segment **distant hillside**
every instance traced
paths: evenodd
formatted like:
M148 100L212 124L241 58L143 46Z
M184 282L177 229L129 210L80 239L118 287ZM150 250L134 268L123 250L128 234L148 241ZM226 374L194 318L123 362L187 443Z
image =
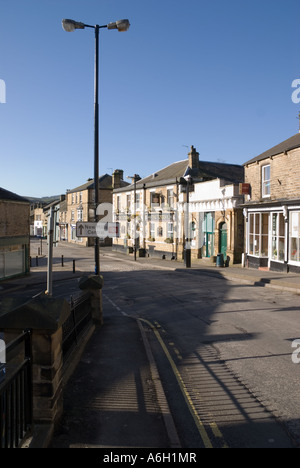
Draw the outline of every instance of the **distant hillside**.
M53 201L60 199L60 195L56 195L58 196L48 196L40 198L32 197L28 196L24 197L32 203L41 203L48 204L52 202Z

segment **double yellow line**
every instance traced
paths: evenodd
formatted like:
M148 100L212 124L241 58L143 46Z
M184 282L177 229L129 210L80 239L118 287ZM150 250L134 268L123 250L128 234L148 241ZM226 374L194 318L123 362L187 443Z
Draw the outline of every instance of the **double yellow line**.
M170 364L178 383L186 403L192 416L202 440L205 448L213 448L213 445L202 421L194 405L191 397L184 382L180 373L161 336L157 328L149 321L145 319L141 318L134 317L126 313L120 308L108 297L104 295L109 302L123 315L129 318L143 322L147 324L151 328L154 333L164 352ZM229 448L220 430L215 422L210 422L209 426L215 438L219 439L222 446L222 448Z
M192 416L202 440L205 448L213 448L212 443L203 423L201 420L186 386L178 369L157 328L148 320L139 318L139 320L145 323L152 329L166 356L170 364L178 383L186 403ZM213 434L216 438L221 440L222 448L228 448L228 447L220 430L215 422L211 422L209 425Z

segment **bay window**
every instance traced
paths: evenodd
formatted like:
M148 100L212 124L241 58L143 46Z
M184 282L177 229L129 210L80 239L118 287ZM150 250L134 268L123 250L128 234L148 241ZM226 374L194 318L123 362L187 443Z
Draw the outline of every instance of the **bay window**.
M250 213L249 218L249 254L259 257L268 257L268 239L269 213Z
M272 241L272 245L271 256L272 260L280 261L284 261L285 245L285 224L284 217L282 213L272 213L271 216Z
M300 239L300 212L291 212L290 215L290 223L289 234L290 256L290 261L296 262L300 261L299 245Z

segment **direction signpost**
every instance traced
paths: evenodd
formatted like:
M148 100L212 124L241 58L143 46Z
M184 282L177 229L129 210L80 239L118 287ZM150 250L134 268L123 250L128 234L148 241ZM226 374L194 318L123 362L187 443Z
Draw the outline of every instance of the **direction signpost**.
M76 222L76 237L98 237L101 239L108 237L112 238L113 237L119 237L119 223L110 222L106 222L101 223L101 221L97 223L95 222Z
M76 225L76 236L79 237L97 237L97 229L96 231L97 223L95 222L77 222Z

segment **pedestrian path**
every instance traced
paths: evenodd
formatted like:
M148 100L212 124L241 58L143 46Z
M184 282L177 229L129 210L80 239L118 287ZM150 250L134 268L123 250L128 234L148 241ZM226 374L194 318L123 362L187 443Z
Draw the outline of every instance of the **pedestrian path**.
M161 447L166 448L171 446L164 421L162 410L159 406L148 360L138 324L135 320L117 313L107 302L105 308L104 325L96 330L86 348L83 356L75 371L64 390L64 417L53 439L52 448L106 448L110 447L137 448Z
M270 287L292 292L300 295L300 274L254 269L243 267L240 264L227 267L218 267L208 259L202 259L192 260L191 268L186 268L184 262L155 258L139 258L135 261L133 255L126 255L115 252L106 251L104 255L110 256L130 262L134 262L146 268L155 268L195 274L202 274L211 275L237 281L249 283L255 286L266 287Z

